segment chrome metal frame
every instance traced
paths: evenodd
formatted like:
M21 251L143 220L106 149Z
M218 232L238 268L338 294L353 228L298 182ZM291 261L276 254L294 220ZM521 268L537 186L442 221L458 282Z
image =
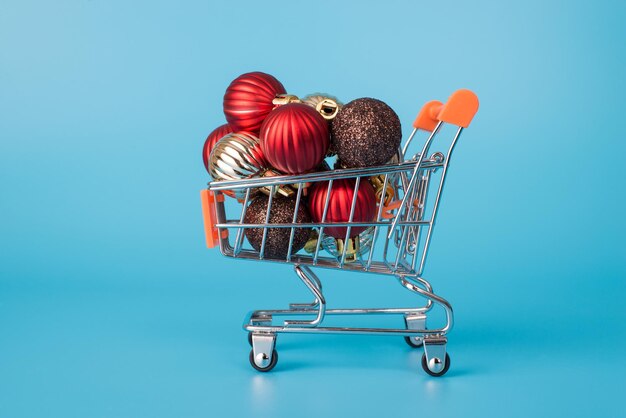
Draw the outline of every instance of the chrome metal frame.
M245 317L243 328L252 335L254 366L261 371L271 363L277 333L324 333L394 335L408 337L412 346L424 345L425 363L430 371L435 374L447 371L446 336L453 326L453 311L449 302L434 293L431 285L423 276L427 256L452 153L463 128L458 128L445 154L438 151L427 157L444 123L440 121L429 135L418 154L407 160L408 149L418 130L414 129L400 152L400 163L367 168L338 170L299 175L252 178L242 180L216 181L209 183L209 190L220 193L226 190L237 190L244 196L241 212L235 217L228 219L223 201L216 204L217 227L220 232L220 250L223 255L240 259L293 264L295 272L312 294L314 300L310 303L291 303L288 309L254 310ZM394 276L405 289L426 299L425 306L398 308L373 308L327 309L321 281L313 271L313 267L363 272ZM373 243L369 252L355 262L346 262L347 244L338 258L320 255L322 236L326 227L347 227L346 241L352 227L374 227ZM376 219L370 222L353 222L358 187L360 181L366 181L369 176L385 176ZM296 213L303 197L304 185L322 181L330 182L321 223L296 223ZM365 328L324 326L325 317L333 315L372 315L377 314L403 315L406 328ZM355 191L348 222L327 222L326 218L333 181L345 178L356 178ZM276 224L268 222L274 193L282 185L297 185L296 205L292 223ZM264 256L267 233L269 228L290 228L289 251L285 258L275 259ZM249 201L260 187L271 190L264 224L246 224L244 220ZM303 227L317 228L320 237L313 254L291 253L295 229ZM390 219L383 216L383 204L385 200L387 184L392 184L401 202ZM263 228L263 237L260 251L244 247L243 235L246 228ZM426 327L428 312L436 305L444 310L446 322L438 327ZM439 172L436 193L429 199L430 184L437 176ZM293 317L275 325L273 319L282 316ZM223 234L223 231L236 230L234 242L230 243L232 234ZM378 240L381 228L386 228L383 240ZM301 315L309 319L292 319Z

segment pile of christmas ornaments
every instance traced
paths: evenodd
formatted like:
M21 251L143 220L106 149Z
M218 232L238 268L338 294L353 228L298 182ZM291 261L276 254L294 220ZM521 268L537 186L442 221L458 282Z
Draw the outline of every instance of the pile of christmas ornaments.
M302 98L288 94L282 84L273 76L258 71L241 75L231 82L224 95L223 108L227 123L213 130L204 143L203 158L205 167L215 181L286 175L297 175L330 170L331 164L335 168L360 168L385 164L397 158L401 137L401 125L397 114L384 102L371 98L359 98L344 105L333 96L322 94L309 95ZM302 183L275 188L268 223L306 223L317 223L322 221L327 195L330 199L325 222L348 222L355 191L356 178L334 180L328 195L329 182ZM336 257L341 255L345 245L349 261L353 261L368 253L372 244L373 228L351 227L349 239L345 242L347 227L325 227L321 238L317 228L295 228L291 255L303 249L310 253L317 249L317 240L321 239L320 247ZM364 177L358 186L353 222L369 222L375 220L384 181L379 177L372 177L366 181ZM258 188L251 193L244 220L245 224L262 224L266 222L270 188ZM288 255L291 228L268 228L264 252L266 258L284 258ZM246 228L245 235L253 248L260 252L264 228ZM227 190L225 194L244 202L245 189ZM297 187L304 187L298 211L295 215ZM393 198L393 187L387 187L384 198L387 203Z

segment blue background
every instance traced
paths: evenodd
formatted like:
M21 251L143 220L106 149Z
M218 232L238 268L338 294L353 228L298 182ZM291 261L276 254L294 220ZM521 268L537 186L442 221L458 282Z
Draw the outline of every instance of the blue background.
M410 2L260 2L64 1L2 1L0 9L0 417L398 416L402 414L447 416L624 416L626 258L623 131L626 63L623 2L534 1ZM458 323L450 335L451 370L445 378L431 379L419 367L420 351L412 351L400 338L356 336L279 336L280 364L272 374L258 374L248 365L248 346L240 321L250 308L280 307L309 297L288 266L233 261L205 248L198 192L208 180L200 159L204 136L224 121L221 106L222 93L234 76L255 69L275 74L294 95L326 90L345 101L364 96L381 98L397 110L406 131L423 101L445 98L458 87L474 89L482 100L479 114L456 148L426 275L455 308ZM320 270L330 306L400 306L417 302L391 278Z

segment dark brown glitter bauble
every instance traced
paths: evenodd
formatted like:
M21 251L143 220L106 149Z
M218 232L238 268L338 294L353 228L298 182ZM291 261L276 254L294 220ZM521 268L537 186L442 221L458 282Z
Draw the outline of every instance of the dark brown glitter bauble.
M337 154L343 165L350 168L375 166L385 164L396 153L401 142L402 135L399 117L388 105L379 100L371 98L361 98L352 101L342 107L338 114L331 122L331 147Z
M264 255L265 258L286 258L288 251L288 246L291 232L291 228L268 228L267 233ZM270 213L269 223L292 223L296 201L296 198L291 198L279 196L274 196ZM269 197L264 195L258 195L248 207L243 221L248 224L264 224L269 200ZM292 248L292 255L304 247L310 236L312 228L296 228ZM247 228L245 232L246 237L255 250L260 251L263 237L263 228ZM311 223L311 217L304 201L301 200L296 220L296 223Z

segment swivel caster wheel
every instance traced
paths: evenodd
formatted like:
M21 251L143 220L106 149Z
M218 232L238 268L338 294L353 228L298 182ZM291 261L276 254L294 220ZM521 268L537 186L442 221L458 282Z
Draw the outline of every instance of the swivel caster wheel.
M438 377L443 376L448 370L450 366L450 357L446 352L443 368L441 368L441 359L435 357L431 359L429 364L425 352L422 357L421 365L425 372L431 376Z
M261 353L256 357L259 357L259 363L262 365L258 365L255 359L254 350L251 350L249 357L250 363L255 370L262 372L267 372L271 370L276 366L278 359L278 355L276 350L274 349L271 356L268 363L268 360L266 353ZM265 366L264 363L267 363Z
M411 347L416 348L421 348L423 345L423 338L421 337L415 337L405 336L404 339L407 344Z
M249 356L250 363L257 371L266 372L272 370L278 362L278 356L275 348L276 338L276 334L272 333L251 333L248 334L252 345L252 349Z
M408 330L417 330L426 329L426 315L421 313L419 314L404 315L405 328ZM407 344L411 347L415 348L419 348L423 346L424 342L423 336L405 336L404 339Z

